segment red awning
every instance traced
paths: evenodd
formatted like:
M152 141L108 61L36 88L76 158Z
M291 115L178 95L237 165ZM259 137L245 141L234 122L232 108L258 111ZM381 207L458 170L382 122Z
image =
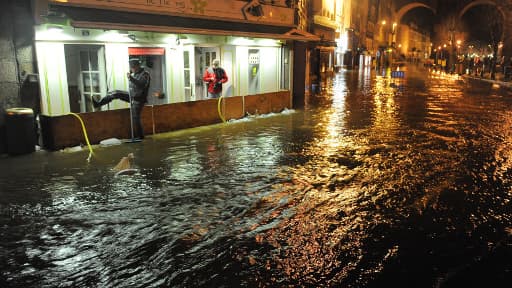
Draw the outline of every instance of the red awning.
M130 56L147 55L163 55L165 54L165 50L164 48L146 47L129 47L128 50L128 52Z

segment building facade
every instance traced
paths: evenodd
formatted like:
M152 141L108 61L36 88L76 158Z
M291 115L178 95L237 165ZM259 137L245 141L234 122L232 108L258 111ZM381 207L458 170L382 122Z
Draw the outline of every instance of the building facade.
M159 1L72 1L50 1L50 13L56 16L48 16L46 23L36 26L35 35L38 66L41 77L41 113L50 116L64 115L70 112L95 112L91 99L100 97L113 90L127 90L127 81L125 75L128 70L128 59L132 57L141 58L143 66L152 74L149 105L157 105L202 100L206 99L206 85L201 79L204 72L214 59L221 59L221 65L227 72L230 80L224 85L223 93L225 97L266 93L290 89L291 84L290 61L290 41L294 36L284 34L294 28L293 9L287 7L284 0L271 6L257 4L248 7L246 1L232 1L228 3L211 5L204 2L204 8L197 8L194 1L166 1L164 5ZM227 21L258 21L258 24L245 24L247 31L238 31L230 29L234 24ZM102 110L126 108L126 103L114 103ZM257 31L266 26L274 32L264 33ZM223 21L210 21L202 18L215 16ZM230 11L248 11L235 16ZM177 18L175 14L186 15L193 18ZM266 25L261 25L261 17L265 17ZM223 27L220 29L211 29L207 26ZM144 10L146 15L133 12ZM265 59L272 61L259 61Z
M340 26L339 19L343 7L342 0L312 0L310 18L311 25L310 25L312 33L320 37L320 40L311 51L311 71L313 75L321 75L330 74L334 72L335 61L336 41L339 36Z
M154 1L140 0L82 0L56 1L38 0L28 5L33 13L23 17L36 20L31 43L37 60L34 70L38 71L38 99L44 146L52 150L83 143L83 136L70 113L78 113L90 124L89 137L94 143L109 137L127 138L129 130L125 128L129 104L118 100L100 108L94 108L93 101L114 90L128 90L128 59L135 57L141 60L142 66L152 74L148 100L143 116L144 130L154 133L221 122L217 111L217 100L206 99L208 89L201 77L214 59L219 59L230 80L223 85L223 113L226 118L240 118L246 114L275 112L294 105L295 90L304 92L306 83L294 80L295 66L294 59L304 59L306 53L296 47L320 38L301 30L297 23L294 1L224 1L220 2L183 0ZM164 113L175 109L172 116ZM106 125L94 125L103 121Z
M420 29L413 22L408 24L400 24L399 28L399 32L396 44L397 52L400 58L407 61L412 62L421 62L430 57L431 54L432 44L429 33L426 32Z

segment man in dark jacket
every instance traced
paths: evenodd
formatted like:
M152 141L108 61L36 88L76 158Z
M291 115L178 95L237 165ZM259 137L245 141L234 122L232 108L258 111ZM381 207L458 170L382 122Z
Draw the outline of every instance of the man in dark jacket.
M110 102L115 99L119 99L126 102L130 102L130 96L132 97L131 106L131 116L133 121L134 137L136 138L143 139L144 135L140 116L145 103L147 102L148 91L151 78L149 73L142 68L139 59L130 59L130 72L126 73L129 80L129 93L125 91L116 90L109 92L107 96L97 101L93 101L95 107L97 108Z

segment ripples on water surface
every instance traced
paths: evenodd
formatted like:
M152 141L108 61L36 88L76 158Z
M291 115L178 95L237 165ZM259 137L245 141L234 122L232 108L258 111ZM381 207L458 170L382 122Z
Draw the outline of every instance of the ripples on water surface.
M96 149L97 158L86 165L86 153L44 153L1 160L0 287L460 287L509 287L512 265L511 177L512 153L512 95L508 92L439 75L432 76L423 70L410 70L406 80L392 82L364 71L344 72L325 83L321 94L312 97L303 111L155 136L141 143ZM109 169L130 151L140 172L132 176L113 177Z

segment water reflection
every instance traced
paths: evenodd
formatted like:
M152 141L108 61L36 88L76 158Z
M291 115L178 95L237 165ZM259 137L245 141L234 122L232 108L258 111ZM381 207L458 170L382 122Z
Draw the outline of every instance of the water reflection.
M323 92L312 96L306 110L233 123L159 135L140 143L98 149L92 164L85 163L86 153L40 153L27 157L3 159L0 163L4 173L1 177L0 259L1 263L0 286L5 287L129 287L453 287L461 284L501 288L499 280L509 279L512 231L511 202L512 100L499 90L408 66L406 79L392 79L375 75L372 70L344 71L323 84ZM133 152L138 173L132 176L114 177L110 170L120 158Z

